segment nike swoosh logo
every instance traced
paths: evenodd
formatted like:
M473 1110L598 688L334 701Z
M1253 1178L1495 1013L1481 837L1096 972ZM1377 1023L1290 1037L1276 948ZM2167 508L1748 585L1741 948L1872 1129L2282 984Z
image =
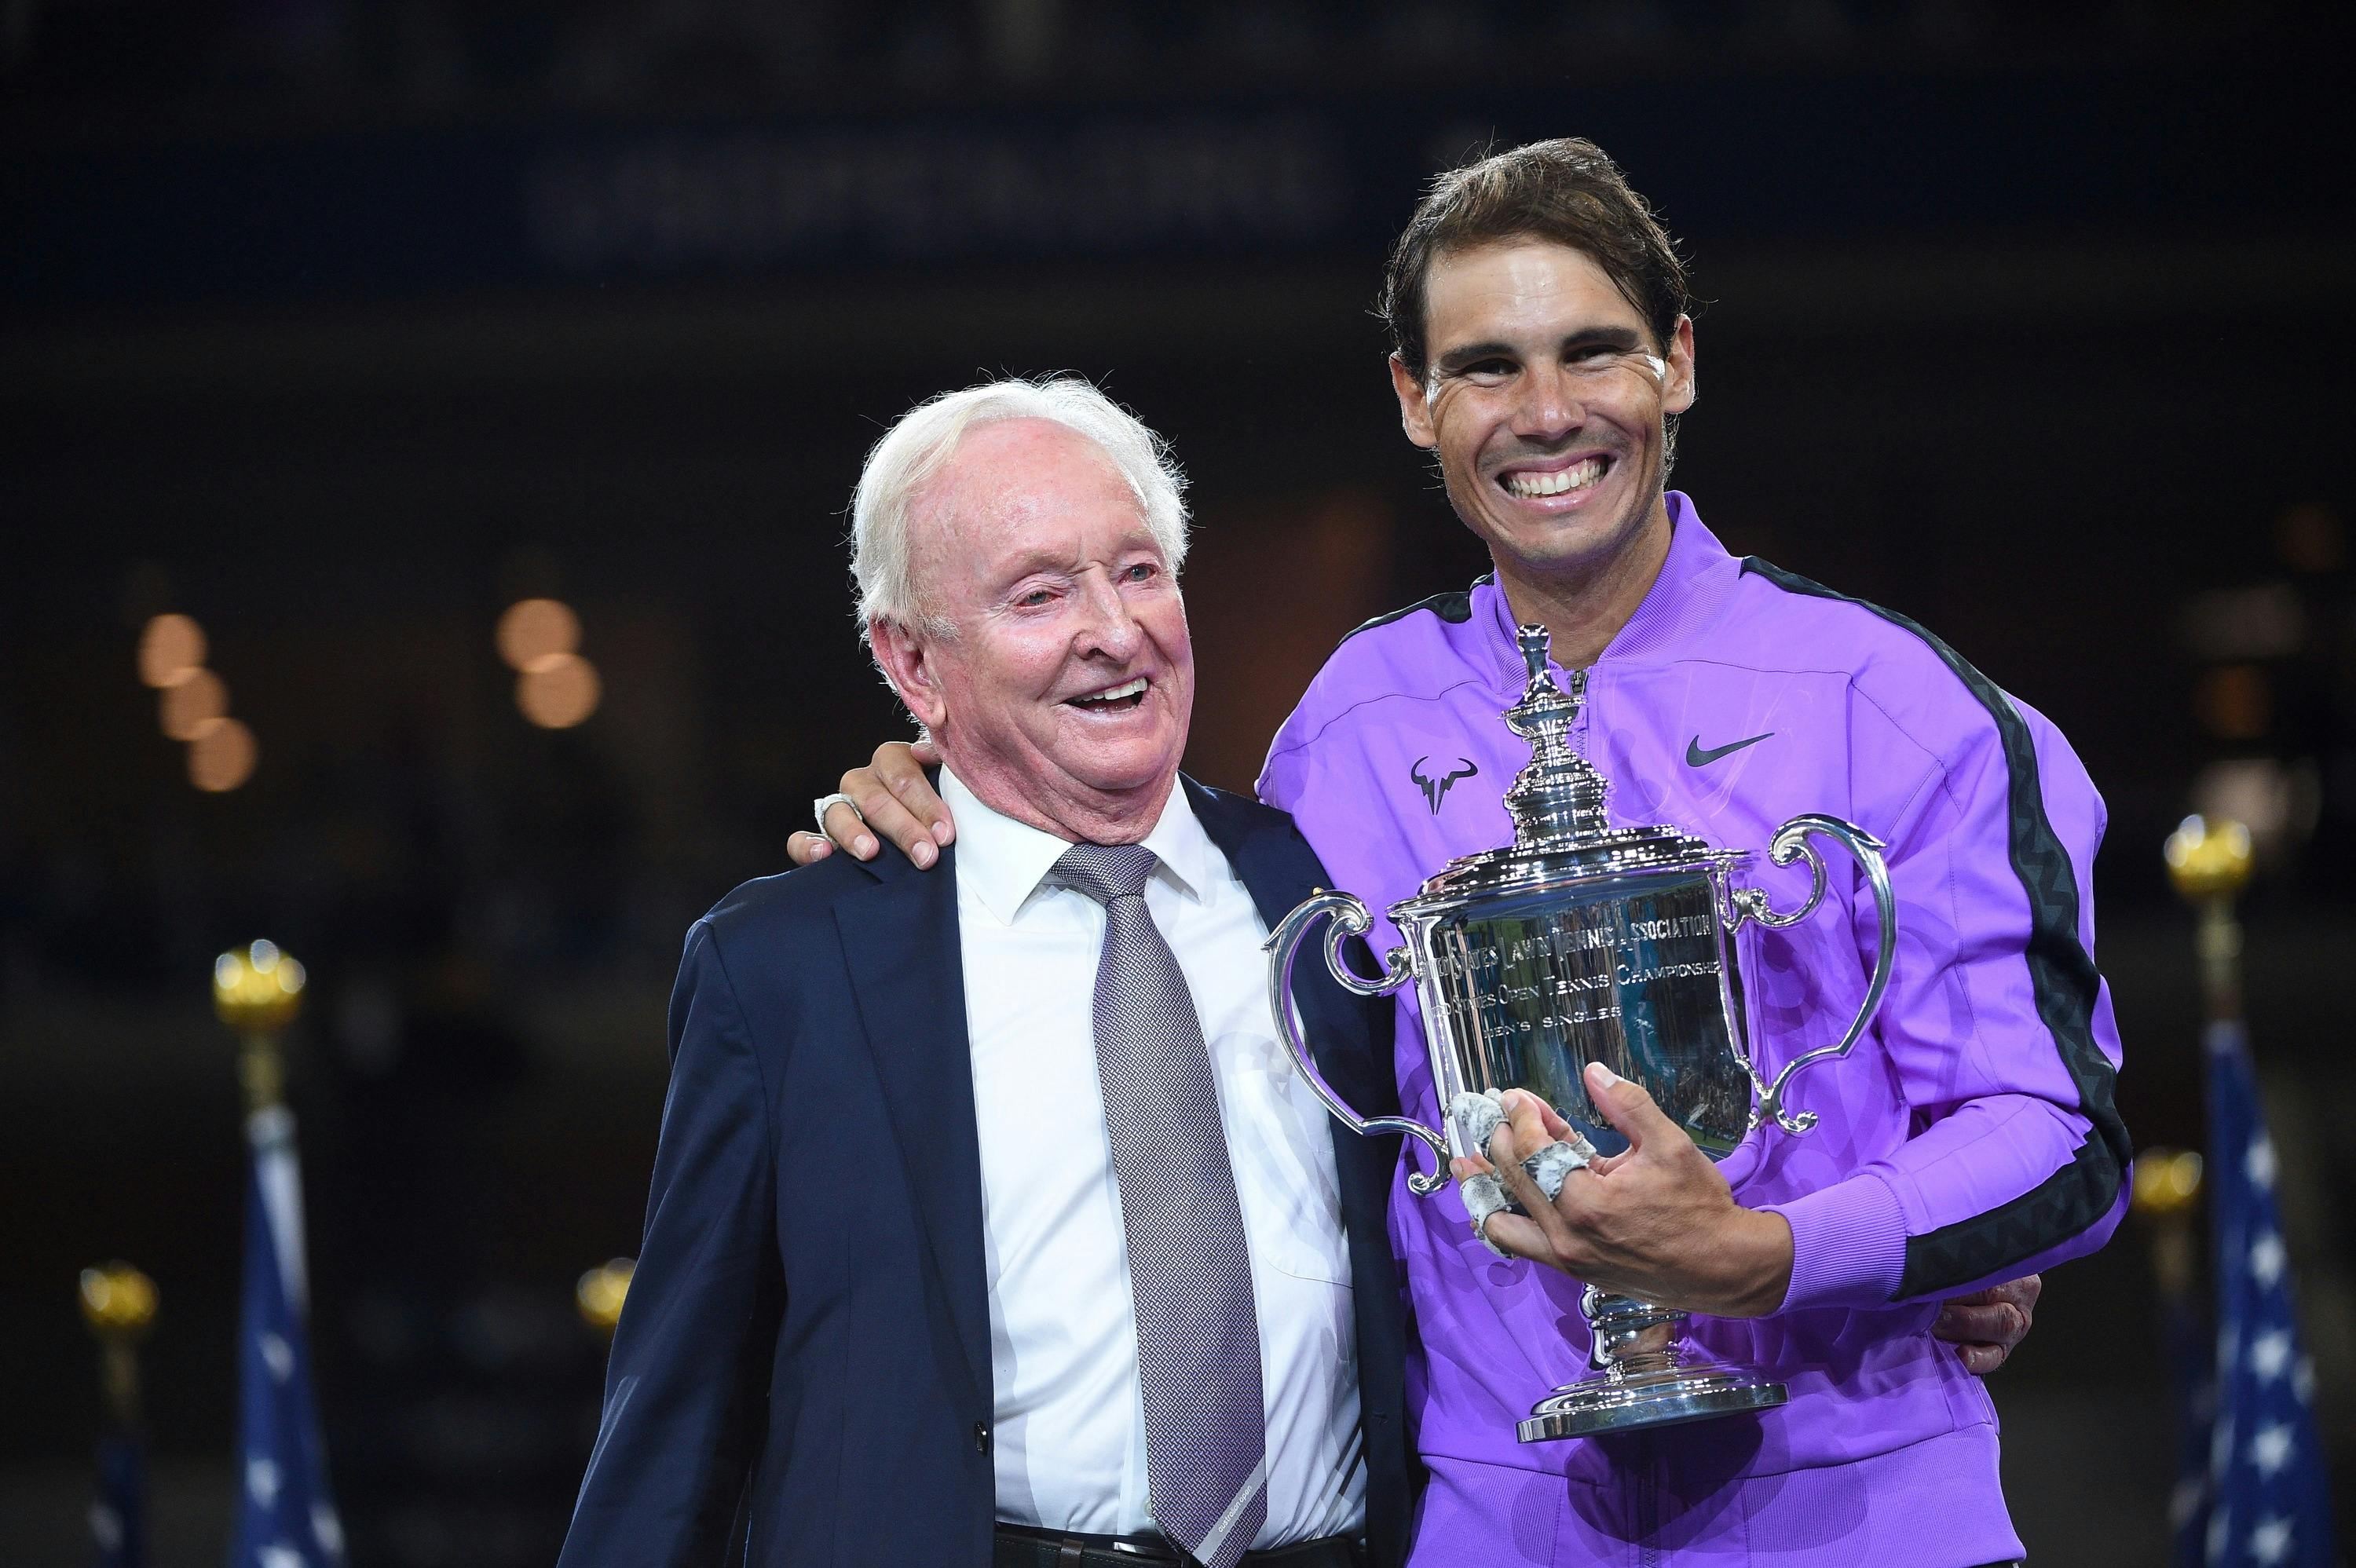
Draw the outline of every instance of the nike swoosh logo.
M1725 745L1707 750L1700 748L1698 735L1694 736L1689 741L1685 760L1688 767L1700 768L1717 761L1733 752L1771 738L1774 732L1770 731Z

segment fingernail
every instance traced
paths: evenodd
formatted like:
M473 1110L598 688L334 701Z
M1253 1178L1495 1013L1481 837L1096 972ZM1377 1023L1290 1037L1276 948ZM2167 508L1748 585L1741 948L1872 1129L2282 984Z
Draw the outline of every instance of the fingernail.
M934 826L933 836L939 845L946 847L954 841L955 830L952 823L944 819Z
M821 839L810 848L813 860L825 858L831 853L833 848L830 841Z
M919 840L911 849L911 859L920 868L929 868L937 857L937 851L931 842Z
M1601 1086L1608 1087L1617 1084L1622 1080L1607 1065L1600 1061L1590 1062L1588 1070L1590 1077Z
M854 853L863 859L876 854L877 847L875 839L868 835L861 835L856 838L852 847Z

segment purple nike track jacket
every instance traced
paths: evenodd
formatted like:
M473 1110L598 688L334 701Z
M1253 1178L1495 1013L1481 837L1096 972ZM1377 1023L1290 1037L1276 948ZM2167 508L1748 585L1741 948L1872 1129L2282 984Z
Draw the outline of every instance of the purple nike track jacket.
M1454 1188L1420 1199L1396 1181L1390 1222L1420 1348L1409 1370L1408 1411L1431 1474L1411 1558L1416 1564L1835 1563L1954 1568L2020 1556L1998 1482L1997 1421L1986 1388L1930 1330L1940 1299L2047 1267L2100 1246L2124 1211L2129 1147L2113 1096L2121 1053L2106 987L2094 966L2090 875L2104 810L2081 763L2056 729L1912 622L1724 549L1681 494L1669 494L1674 540L1658 581L1589 674L1578 741L1611 781L1614 826L1663 822L1757 858L1737 878L1794 909L1808 892L1805 866L1773 868L1762 851L1782 822L1810 811L1845 817L1883 839L1900 909L1890 989L1874 1025L1847 1057L1801 1072L1787 1104L1822 1117L1808 1135L1758 1128L1720 1166L1740 1203L1783 1213L1794 1236L1794 1272L1781 1310L1759 1320L1694 1319L1688 1339L1708 1351L1772 1370L1792 1395L1781 1409L1617 1437L1520 1445L1514 1424L1546 1391L1587 1373L1578 1284L1547 1268L1494 1258L1472 1236ZM1382 911L1451 859L1511 840L1502 794L1529 752L1498 718L1526 679L1503 592L1486 580L1361 627L1332 656L1273 743L1258 794L1292 815L1338 884ZM1863 997L1877 935L1872 898L1842 849L1823 846L1833 888L1811 919L1780 932L1748 923L1738 936L1761 1072L1837 1040ZM1419 1009L1411 988L1400 992L1397 1066L1406 1112L1440 1125ZM1379 955L1399 940L1381 918L1367 938Z

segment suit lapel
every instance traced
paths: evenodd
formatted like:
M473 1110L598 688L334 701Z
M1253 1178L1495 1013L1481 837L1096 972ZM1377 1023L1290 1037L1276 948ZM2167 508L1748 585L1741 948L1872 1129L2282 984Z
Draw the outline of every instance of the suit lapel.
M1199 823L1225 856L1250 895L1265 925L1272 931L1296 905L1316 891L1312 880L1317 867L1303 846L1288 842L1290 836L1269 828L1282 819L1182 775L1180 780Z
M980 1172L957 912L953 848L930 871L919 871L888 849L870 865L877 882L838 902L836 916L866 1038L890 1111L889 1132L897 1144L959 1349L985 1405L991 1386Z

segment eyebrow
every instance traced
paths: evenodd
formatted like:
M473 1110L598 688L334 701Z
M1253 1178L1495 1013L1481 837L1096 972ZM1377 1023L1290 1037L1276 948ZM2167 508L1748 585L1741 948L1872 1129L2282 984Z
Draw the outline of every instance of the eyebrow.
M1073 570L1070 555L1053 549L1030 550L1005 563L1001 578L1001 590L1010 589L1025 578L1041 572L1067 577ZM1121 540L1115 549L1117 555L1142 549L1160 553L1160 545L1149 530L1141 530Z
M1027 552L1005 563L1002 571L1010 582L1037 572L1046 571L1051 572L1068 571L1071 559L1066 555L1050 550L1034 550Z
M1626 353L1646 346L1643 335L1628 327L1601 325L1580 329L1565 336L1558 344L1558 352L1598 347ZM1520 347L1498 339L1458 347L1437 358L1434 368L1442 375L1454 375L1487 358L1518 359L1523 355Z

